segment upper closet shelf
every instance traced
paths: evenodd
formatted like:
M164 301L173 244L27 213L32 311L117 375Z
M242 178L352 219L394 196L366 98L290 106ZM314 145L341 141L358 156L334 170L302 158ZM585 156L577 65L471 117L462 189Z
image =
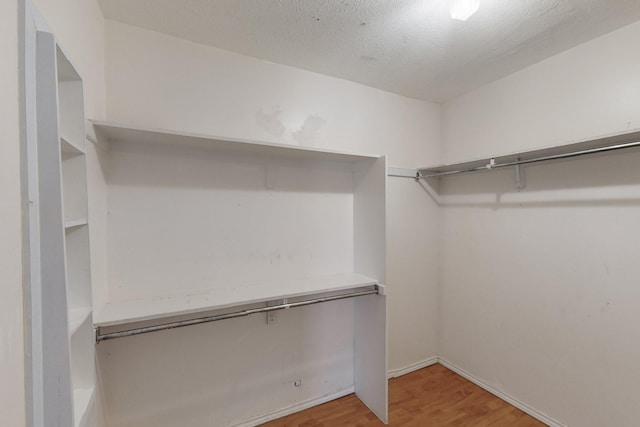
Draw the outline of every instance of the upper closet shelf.
M92 120L97 139L101 140L129 142L205 147L231 153L260 155L301 160L346 163L350 164L377 159L379 155L363 155L323 149L254 141L242 139L221 137L166 130L139 127Z
M547 161L571 158L640 147L640 131L635 131L611 135L599 138L563 145L516 153L503 155L457 163L418 168L419 178L425 178L436 177L480 171L484 171L513 166L517 166Z
M114 326L143 321L161 319L169 317L203 312L284 299L309 296L324 293L351 290L369 286L378 285L378 281L359 274L350 273L327 276L315 277L304 279L273 282L267 282L251 285L222 288L199 292L192 292L188 294L127 300L107 303L103 309L98 311L94 316L94 324L98 327ZM378 293L385 293L381 289Z

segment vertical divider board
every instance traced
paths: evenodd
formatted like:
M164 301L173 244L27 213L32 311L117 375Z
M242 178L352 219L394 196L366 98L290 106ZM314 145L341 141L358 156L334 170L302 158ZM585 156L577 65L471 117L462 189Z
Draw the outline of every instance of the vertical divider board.
M84 149L85 137L82 80L57 44L54 35L40 30L36 37L36 94L38 135L37 139L42 283L42 304L44 371L44 413L45 425L58 426L76 426L94 425L96 421L92 418L95 392L95 366L92 309L86 162Z
M355 182L354 197L354 268L361 273L378 281L380 288L380 294L367 296L356 299L354 314L354 382L356 394L384 423L388 423L387 347L386 306L385 286L386 279L386 157L381 157L366 168L361 168L354 173Z

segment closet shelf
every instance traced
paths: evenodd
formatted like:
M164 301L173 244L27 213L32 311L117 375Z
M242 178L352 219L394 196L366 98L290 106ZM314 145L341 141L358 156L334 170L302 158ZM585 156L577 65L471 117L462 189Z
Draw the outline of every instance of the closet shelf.
M73 220L65 221L64 226L66 230L82 226L88 225L88 223L87 219L75 219L77 220Z
M204 312L276 300L314 295L330 292L349 290L368 286L377 285L381 288L377 280L355 273L342 274L276 282L272 281L263 283L210 290L198 293L141 299L134 299L108 303L94 315L94 325L98 327L114 326L143 321L161 319L174 316Z
M88 416L90 410L93 402L95 399L95 388L92 387L87 389L74 389L73 393L74 407L74 423L75 427L82 427L87 426Z
M615 134L593 139L573 143L534 150L501 155L457 163L418 168L420 178L427 178L490 170L497 168L568 158L601 153L610 151L640 147L640 130L635 130L628 132Z
M69 156L74 156L81 155L85 154L83 149L75 142L71 139L65 136L61 136L60 139L61 151L64 155Z
M369 155L355 154L337 151L291 145L253 141L244 139L222 137L132 126L101 121L91 120L99 140L105 138L110 142L133 142L155 144L163 144L201 147L219 150L231 153L260 155L265 156L273 156L280 159L287 158L310 161L320 161L352 164L368 160L379 159L379 155Z
M73 336L78 329L87 319L91 315L92 311L92 307L81 307L77 308L73 308L69 310L69 319L68 321L69 335Z

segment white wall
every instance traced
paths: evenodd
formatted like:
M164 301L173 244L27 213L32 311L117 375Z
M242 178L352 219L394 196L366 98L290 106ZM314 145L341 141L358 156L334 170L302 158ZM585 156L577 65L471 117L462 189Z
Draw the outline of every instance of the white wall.
M634 329L638 322L640 232L640 152L525 167L526 190L516 194L513 170L442 179L443 217L443 257L441 291L441 357L564 424L584 427L610 425L631 427L639 424L637 383L640 378L640 346ZM636 49L640 40L640 22L580 46L444 104L443 109L443 153L447 162L563 143L640 127L640 57Z
M18 88L18 0L0 2L0 27L3 35L0 39L0 84L0 192L0 216L2 220L0 224L0 376L2 384L0 388L0 412L3 424L19 427L25 424L23 308L21 256L22 239L21 231L20 182L20 143Z
M386 154L390 165L408 167L439 161L439 106L398 96L349 82L259 60L114 22L107 21L107 116L110 121L146 126L368 153ZM436 356L436 282L437 246L423 243L434 239L438 232L436 208L414 181L397 178L389 181L388 281L389 293L389 370L396 370Z

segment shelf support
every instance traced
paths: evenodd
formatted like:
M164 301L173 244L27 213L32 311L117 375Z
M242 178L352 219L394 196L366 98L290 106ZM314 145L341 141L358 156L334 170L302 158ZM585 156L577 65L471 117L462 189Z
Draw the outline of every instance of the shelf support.
M525 188L523 172L521 164L516 164L515 166L516 184L516 188L518 192L519 192ZM519 157L517 160L520 161Z

